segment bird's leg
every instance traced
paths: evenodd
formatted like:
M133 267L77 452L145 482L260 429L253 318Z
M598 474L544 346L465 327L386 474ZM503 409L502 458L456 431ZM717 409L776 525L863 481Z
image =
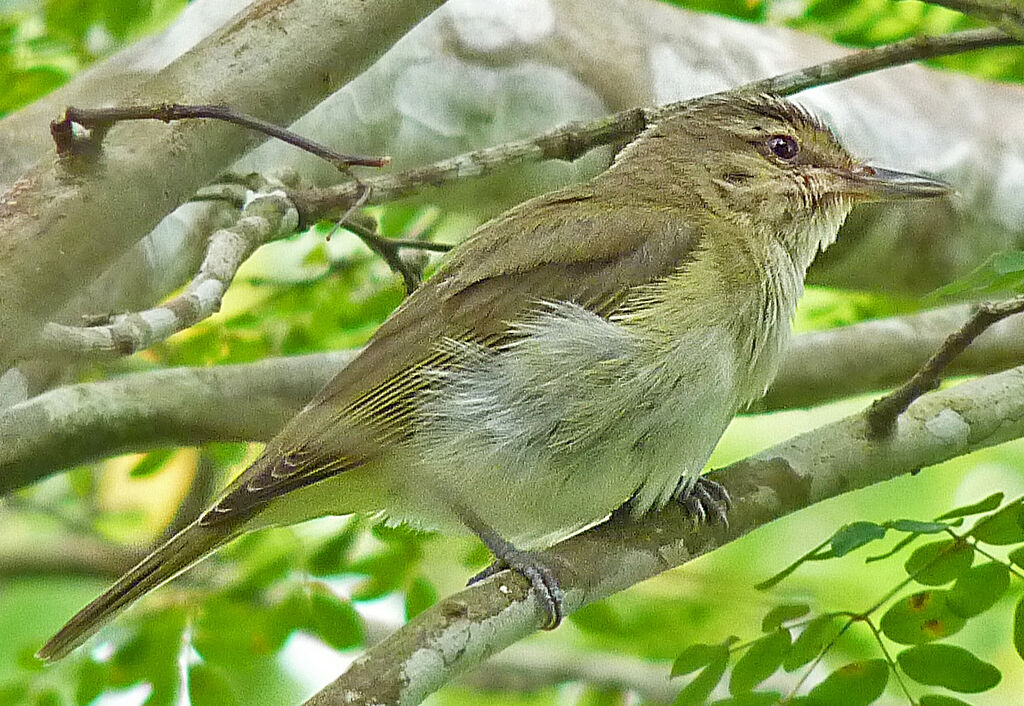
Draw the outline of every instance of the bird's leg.
M543 629L552 630L559 625L563 617L563 593L550 569L541 560L538 554L519 549L503 538L487 524L474 512L464 505L455 505L463 523L474 532L495 556L496 561L469 580L471 585L506 569L510 569L524 576L530 583L536 597L547 614L548 620Z
M673 495L674 499L679 502L698 525L710 522L720 522L728 528L727 512L732 506L731 498L723 485L704 476L699 476L693 481L684 476L678 483Z

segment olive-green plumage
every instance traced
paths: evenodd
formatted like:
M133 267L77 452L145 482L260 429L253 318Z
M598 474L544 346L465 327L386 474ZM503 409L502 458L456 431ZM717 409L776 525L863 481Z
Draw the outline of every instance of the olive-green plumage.
M948 193L941 182L867 167L851 157L815 117L777 96L751 95L706 99L650 128L620 152L611 168L590 181L533 199L482 226L451 254L443 268L397 309L355 359L269 443L261 457L228 488L214 506L78 614L39 653L46 660L64 656L123 608L238 534L262 527L331 514L382 512L393 521L456 529L466 524L499 552L505 540L536 549L598 521L629 499L635 513L659 507L674 497L685 497L732 416L741 405L763 393L777 367L805 273L816 253L831 244L850 207L858 200L927 197ZM512 563L544 590L531 566Z

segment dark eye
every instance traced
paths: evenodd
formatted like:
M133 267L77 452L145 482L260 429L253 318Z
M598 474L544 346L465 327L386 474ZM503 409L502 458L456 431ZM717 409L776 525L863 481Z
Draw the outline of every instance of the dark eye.
M767 145L770 151L777 157L784 160L791 160L796 157L799 152L799 145L794 137L786 135L776 135L768 138Z

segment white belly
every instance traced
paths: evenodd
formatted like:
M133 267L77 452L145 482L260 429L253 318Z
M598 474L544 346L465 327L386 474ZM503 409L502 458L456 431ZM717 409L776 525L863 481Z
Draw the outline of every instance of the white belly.
M634 508L639 512L666 503L682 477L696 478L736 409L734 346L723 335L705 333L700 340L682 340L661 358L650 356L628 330L571 305L558 305L523 328L530 335L511 349L498 354L463 347L464 366L438 375L440 386L422 405L421 418L425 432L415 437L415 468L396 469L392 482L406 487L397 490L386 512L395 519L449 525L456 523L450 498L469 507L503 537L526 548L548 545L600 520L635 495Z

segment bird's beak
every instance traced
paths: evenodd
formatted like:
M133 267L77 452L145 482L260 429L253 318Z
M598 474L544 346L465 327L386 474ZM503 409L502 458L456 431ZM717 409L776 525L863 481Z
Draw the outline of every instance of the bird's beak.
M842 190L849 196L857 200L886 201L909 199L932 198L949 195L954 192L952 186L942 181L919 175L864 165L858 165L850 168L839 170L842 183Z

